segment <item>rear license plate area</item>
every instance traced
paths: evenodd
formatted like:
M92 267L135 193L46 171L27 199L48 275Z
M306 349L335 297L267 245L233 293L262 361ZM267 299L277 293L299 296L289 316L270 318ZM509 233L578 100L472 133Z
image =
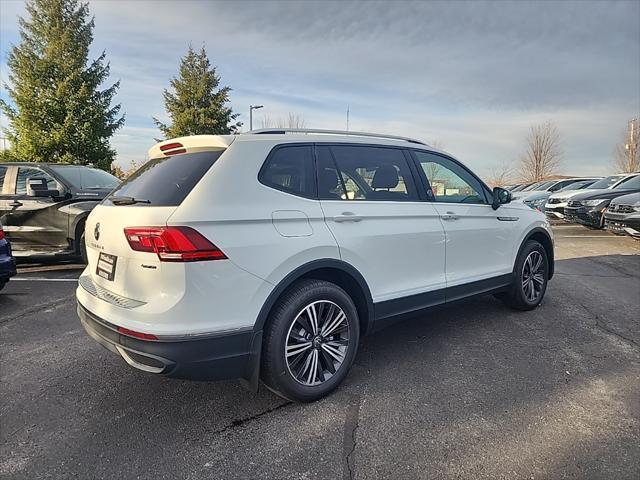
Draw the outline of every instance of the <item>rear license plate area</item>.
M116 256L100 252L97 264L96 270L96 274L101 277L109 281L114 281L117 260Z

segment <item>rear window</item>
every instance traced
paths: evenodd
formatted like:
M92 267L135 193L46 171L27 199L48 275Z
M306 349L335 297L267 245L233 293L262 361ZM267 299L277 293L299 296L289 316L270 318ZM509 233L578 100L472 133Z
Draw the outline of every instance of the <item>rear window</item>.
M223 151L191 153L154 159L147 162L109 195L108 200L114 197L131 197L143 203L136 203L140 206L148 205L157 206L178 206L186 197L203 176L221 155Z

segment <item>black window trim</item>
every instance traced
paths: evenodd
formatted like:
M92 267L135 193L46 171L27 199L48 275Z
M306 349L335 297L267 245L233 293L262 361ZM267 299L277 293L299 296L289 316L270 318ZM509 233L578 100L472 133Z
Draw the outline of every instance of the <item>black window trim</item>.
M480 177L458 160L446 154L428 149L391 145L354 142L339 142L333 141L321 142L316 141L312 142L289 142L277 144L270 150L262 164L257 176L259 183L267 187L296 197L320 201L318 193L318 146L328 146L335 167L339 171L331 146L356 146L391 149L399 150L403 152L416 188L417 199L399 201L393 200L363 200L366 201L404 203L418 202L433 203L442 203L437 201L433 195L429 182L414 152L418 151L435 155L446 159L456 164L478 181L482 188L484 197L486 203L480 204L466 204L470 205L491 205L492 197L492 191ZM288 191L277 185L270 184L263 181L262 176L268 162L278 149L292 146L311 146L313 155L312 160L314 181L312 194L308 195ZM347 200L326 200L322 201L349 201Z
M429 192L433 192L425 172L422 169L419 164L420 162L414 152L421 152L431 154L448 160L456 164L478 181L482 188L485 201L485 203L479 204L468 203L463 205L491 205L492 199L492 191L480 177L458 160L448 155L438 152L426 149L410 148L409 151L419 175L421 178L421 183L425 189L425 193L427 196ZM432 200L426 200L432 203L446 203L444 202L438 202L433 193L431 195Z

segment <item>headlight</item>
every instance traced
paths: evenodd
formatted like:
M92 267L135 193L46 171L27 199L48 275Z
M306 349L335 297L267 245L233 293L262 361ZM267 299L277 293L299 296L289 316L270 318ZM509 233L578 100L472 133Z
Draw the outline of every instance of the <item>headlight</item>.
M530 207L534 209L540 209L545 205L546 201L546 199L537 199L535 200L525 201L524 203Z
M583 205L588 206L596 206L601 204L607 201L606 199L595 199L593 200L586 200L582 201Z

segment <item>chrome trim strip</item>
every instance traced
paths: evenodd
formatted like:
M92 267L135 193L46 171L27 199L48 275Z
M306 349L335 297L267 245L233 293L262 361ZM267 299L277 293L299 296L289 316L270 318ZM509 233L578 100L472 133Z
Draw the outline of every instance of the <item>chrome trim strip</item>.
M117 306L128 309L132 309L147 304L144 302L128 298L114 293L94 283L90 276L84 275L79 278L78 281L79 285L90 294L104 301Z
M115 343L115 347L125 361L131 366L137 369L151 373L157 373L155 374L161 373L167 367L155 367L142 364L136 361L131 357L128 354L125 349L116 344Z

